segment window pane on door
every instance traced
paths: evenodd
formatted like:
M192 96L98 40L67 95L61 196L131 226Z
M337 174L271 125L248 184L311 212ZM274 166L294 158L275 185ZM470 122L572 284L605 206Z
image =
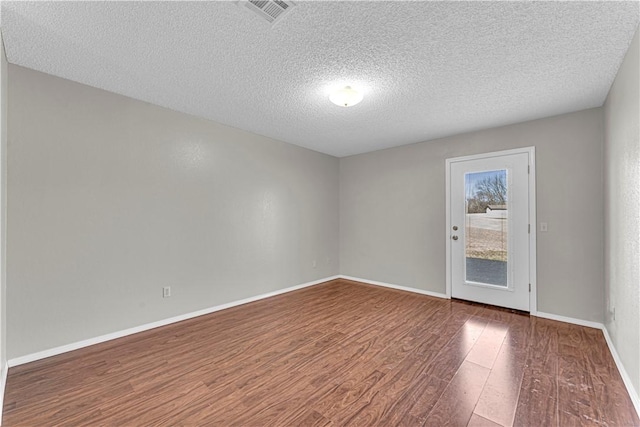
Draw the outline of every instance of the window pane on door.
M508 211L507 170L495 170L465 174L466 217L465 222L465 247L466 281L507 287L508 239Z

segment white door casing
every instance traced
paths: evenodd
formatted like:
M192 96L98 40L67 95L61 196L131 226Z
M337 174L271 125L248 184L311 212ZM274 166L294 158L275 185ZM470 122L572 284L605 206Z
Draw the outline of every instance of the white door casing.
M447 159L446 164L446 212L447 296L536 313L535 234L535 147L520 149ZM475 183L485 178L500 180L507 188L505 205L494 206L498 211L477 209L471 215L467 211L467 197L472 200L477 188ZM490 250L497 244L502 245L499 251ZM483 245L489 235L488 246ZM498 243L490 239L500 239Z

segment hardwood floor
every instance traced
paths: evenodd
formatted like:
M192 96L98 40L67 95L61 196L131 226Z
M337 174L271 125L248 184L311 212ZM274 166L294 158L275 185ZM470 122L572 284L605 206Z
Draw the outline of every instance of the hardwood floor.
M327 426L334 425L471 426L640 425L601 331L457 301L451 301L340 280L330 282L9 369L3 424L7 426L98 425L121 426L259 426L274 425Z

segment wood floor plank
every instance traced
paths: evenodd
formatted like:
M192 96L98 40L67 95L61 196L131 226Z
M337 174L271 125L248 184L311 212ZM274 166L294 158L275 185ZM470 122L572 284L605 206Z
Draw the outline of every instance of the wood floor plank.
M335 389L331 398L323 400L314 405L314 409L328 419L334 418L337 414L346 409L350 408L352 404L358 400L381 380L386 375L376 369L365 376L355 375L341 384Z
M334 281L203 316L9 369L3 412L4 426L192 426L196 425L245 426L341 426L345 425L416 426L468 425L473 426L640 425L630 399L600 331L462 301L441 299L342 280Z
M331 421L327 419L319 413L315 411L311 410L305 410L300 417L294 418L289 420L282 424L273 424L276 425L293 425L303 427L326 427L332 425Z
M426 422L429 414L447 387L448 383L433 376L423 374L417 380L424 383L428 386L424 390L415 397L415 402L410 402L411 406L409 413L410 416L418 420L422 425Z
M541 426L548 426L553 427L558 425L557 377L553 376L547 376L531 370L526 370L524 374L518 400L513 426L526 426L534 421Z
M465 322L463 326L449 341L441 350L425 370L426 374L435 376L447 382L452 379L482 333L488 322L480 318L474 318L472 317Z
M504 340L507 334L508 325L496 322L489 322L484 329L482 333L466 357L465 360L490 369L492 368L494 363L501 348Z
M446 388L447 383L433 376L422 374L413 381L413 385L405 392L385 414L380 421L380 425L391 426L403 426L420 425L426 420L426 416L431 410L438 400ZM411 412L415 409L415 415Z
M558 348L558 328L562 324L559 322L533 317L531 323L531 340L536 344L528 347L528 368L536 370L547 375L551 375L556 376L558 372L557 366Z
M444 392L428 416L428 422L437 424L443 426L465 426L470 421L475 407L483 389L490 372L488 368L483 367L470 362L464 361Z
M502 346L493 366L481 395L475 408L474 413L484 418L506 427L513 425L516 410L520 392L522 380L525 371L526 355L526 350L514 348L505 340Z
M580 354L574 354L570 355L563 355L559 356L558 389L558 398L560 402L568 404L572 402L577 402L583 405L589 406L596 401L595 389L587 366Z
M603 425L626 426L640 425L637 415L633 409L633 404L624 386L621 378L617 372L606 382L599 382L594 385L596 394L596 404L600 419Z
M480 416L474 413L471 418L468 424L467 423L467 427L503 427L503 425L499 424L487 419Z
M349 408L344 408L332 417L332 421L339 425L380 425L381 421L387 414L395 406L402 395L406 393L414 382L416 378L420 376L422 368L420 364L413 363L411 359L407 356L407 363L402 363L392 372L384 377L368 390L357 400L352 403Z

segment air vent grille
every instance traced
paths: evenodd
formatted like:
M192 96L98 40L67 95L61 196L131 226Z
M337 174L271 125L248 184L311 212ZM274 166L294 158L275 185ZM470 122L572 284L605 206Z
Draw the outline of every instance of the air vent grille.
M271 0L249 0L240 2L260 16L268 21L268 22L273 23L282 18L295 4L293 1Z

